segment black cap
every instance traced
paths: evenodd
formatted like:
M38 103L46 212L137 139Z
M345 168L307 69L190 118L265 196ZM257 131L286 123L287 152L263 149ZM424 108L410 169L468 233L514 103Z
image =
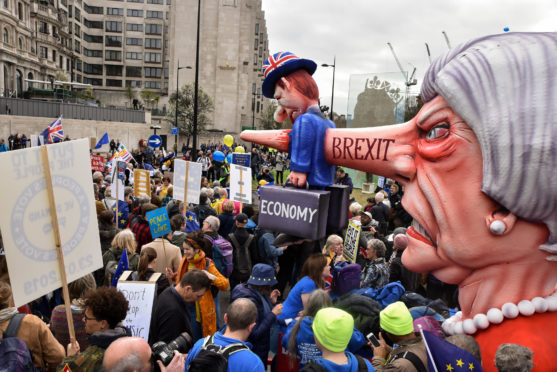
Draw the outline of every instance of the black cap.
M247 223L248 219L248 217L247 215L243 213L239 213L235 218L235 221L242 223Z

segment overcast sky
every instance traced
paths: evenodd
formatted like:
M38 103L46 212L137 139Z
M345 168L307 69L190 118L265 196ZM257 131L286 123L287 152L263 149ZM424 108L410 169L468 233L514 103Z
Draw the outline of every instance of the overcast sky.
M429 64L425 43L429 45L432 59L448 50L442 31L446 31L451 47L481 35L503 33L506 26L512 31L557 31L557 0L386 0L262 0L266 18L270 52L291 51L300 57L314 60L319 66L314 76L320 89L321 104L330 105L332 77L333 68L319 67L323 63L332 64L336 54L336 66L334 112L346 114L350 74L396 72L400 71L386 42L391 42L404 69L413 70L412 64L417 68L416 75L419 85Z

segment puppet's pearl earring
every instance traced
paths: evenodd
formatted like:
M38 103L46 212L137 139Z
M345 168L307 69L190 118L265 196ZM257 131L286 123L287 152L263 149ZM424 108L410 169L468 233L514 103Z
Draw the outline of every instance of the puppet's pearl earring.
M492 221L489 228L490 228L491 233L492 233L495 235L500 235L504 234L506 230L506 226L502 221L498 220L493 220L495 221Z

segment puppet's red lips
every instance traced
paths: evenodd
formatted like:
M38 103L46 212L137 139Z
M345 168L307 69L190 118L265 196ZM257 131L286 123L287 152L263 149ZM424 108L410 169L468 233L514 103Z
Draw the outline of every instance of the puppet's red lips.
M406 232L406 234L410 237L432 246L434 246L434 245L430 237L425 229L415 220L414 219L413 224L413 225L408 228Z

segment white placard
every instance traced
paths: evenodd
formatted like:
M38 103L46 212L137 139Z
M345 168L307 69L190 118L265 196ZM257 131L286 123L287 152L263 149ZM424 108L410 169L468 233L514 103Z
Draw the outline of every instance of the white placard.
M39 142L39 135L33 135L33 133L30 137L30 139L31 147L35 147L39 145L38 140Z
M361 230L361 226L358 225L351 221L348 226L347 229L344 241L343 254L344 258L349 262L354 263L357 255L358 251L357 252L359 242L359 238Z
M133 337L140 337L148 341L149 331L153 304L156 286L156 282L131 282L119 281L117 284L117 289L123 293L129 303L129 310L123 323L131 332Z
M112 179L111 188L111 196L112 198L124 201L125 197L124 195L125 187L124 180L120 179L117 174L118 166L117 168L118 162L126 164L124 163L126 162L120 161L117 158L112 161L112 166L111 181Z
M0 227L4 244L15 305L20 306L62 286L53 230L40 147L35 147L22 150L0 153L0 172L3 176L0 185L0 195L3 195L3 211L0 215ZM94 196L91 181L91 168L88 138L47 145L57 215L68 283L102 267L102 260Z
M235 164L231 164L230 175L230 199L234 201L240 202L246 204L252 204L252 183L251 168L242 166Z
M184 201L184 194L186 190L185 184L186 172L188 176L187 187L187 198L186 202L189 203L199 204L199 198L201 185L202 169L202 164L200 163L181 160L174 160L174 167L173 192L173 198L179 200Z

